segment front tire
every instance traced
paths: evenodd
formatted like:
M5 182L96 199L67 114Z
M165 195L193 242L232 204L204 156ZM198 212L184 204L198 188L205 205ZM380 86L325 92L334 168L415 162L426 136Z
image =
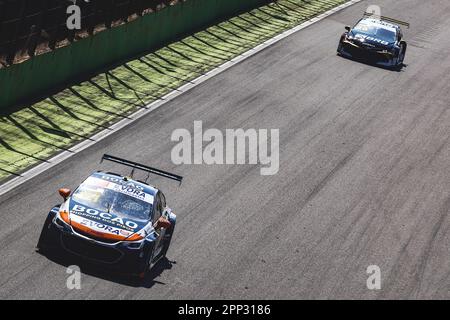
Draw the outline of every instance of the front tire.
M56 238L54 230L52 230L52 226L53 220L55 216L55 213L51 212L50 212L47 217L42 228L42 229L36 248L41 252L45 252L49 250L53 247L55 246L55 240Z
M155 260L155 249L154 245L156 244L152 244L152 247L150 247L142 270L141 271L138 275L138 277L142 280L146 278L152 271L157 262L153 261Z
M396 68L399 70L401 70L403 66L404 60L405 59L407 46L405 42L402 42L400 45L400 50L397 59Z
M342 41L340 41L337 49L337 55L341 55L342 54L343 46Z

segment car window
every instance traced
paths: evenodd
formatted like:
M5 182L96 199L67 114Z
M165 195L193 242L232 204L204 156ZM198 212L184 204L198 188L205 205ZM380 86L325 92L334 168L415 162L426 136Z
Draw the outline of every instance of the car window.
M111 183L105 184L102 180L89 178L83 184L79 186L72 196L72 200L82 205L105 212L115 214L121 216L125 216L136 219L148 220L152 211L153 201L153 196L148 194L140 193L142 195L140 198L132 194L128 194L119 187Z
M396 33L395 29L390 28L379 25L372 24L364 21L363 21L359 23L353 28L354 31L383 40L389 42L394 42L396 39L397 34Z

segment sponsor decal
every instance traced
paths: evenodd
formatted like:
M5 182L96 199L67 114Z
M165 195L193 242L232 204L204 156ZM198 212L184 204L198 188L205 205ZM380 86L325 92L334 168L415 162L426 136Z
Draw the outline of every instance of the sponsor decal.
M374 37L361 34L357 34L356 36L355 34L355 38L361 41L371 41L382 44L383 45L387 45L390 43L388 42L380 39L374 38Z
M108 225L86 219L82 219L80 223L80 224L90 228L96 230L104 232L109 232L107 233L118 235L122 235L127 237L131 235L132 233L121 229L112 227Z
M91 186L103 188L119 192L143 201L147 203L153 204L154 198L153 196L145 192L143 187L136 184L130 181L125 181L122 179L110 177L105 175L100 178L95 177L91 177L86 180L86 183Z
M85 182L85 184L89 185L90 186L102 188L106 188L107 187L109 182L99 178L91 176L92 177L87 178Z
M100 178L102 179L97 178L95 179L99 179L101 181L105 180L108 181L121 185L125 185L133 187L134 189L138 189L143 191L144 189L143 187L136 184L131 181L126 181L122 179L113 177L110 177L105 175Z
M124 230L120 229L120 231L119 231L121 235L125 236L129 236L130 234L130 233Z
M70 213L75 215L82 216L92 219L103 221L121 228L131 231L133 231L138 228L138 224L134 221L122 218L109 213L101 212L97 210L89 208L84 207L77 204L73 206L73 207Z
M127 195L143 201L152 204L153 202L153 196L146 193L140 189L136 189L134 186L130 185L118 185L114 183L110 183L107 188Z

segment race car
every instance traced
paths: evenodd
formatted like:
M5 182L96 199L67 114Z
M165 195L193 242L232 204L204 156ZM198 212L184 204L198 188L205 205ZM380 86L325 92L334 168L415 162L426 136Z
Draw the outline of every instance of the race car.
M162 191L144 182L132 179L135 169L147 172L147 180L150 174L154 174L178 181L181 185L183 177L134 162L105 154L101 159L121 164L133 168L130 177L108 172L98 171L89 176L73 193L68 189L63 188L58 191L65 201L51 209L42 229L37 248L44 253L58 249L126 274L131 274L143 279L156 263L165 257L170 245L176 222L176 216L167 205L165 196Z
M397 69L402 69L407 49L407 44L403 39L403 33L400 24L409 28L409 23L394 19L369 13L364 13L364 15L353 28L346 26L346 32L341 36L337 51L338 55L349 58L362 59L374 64Z

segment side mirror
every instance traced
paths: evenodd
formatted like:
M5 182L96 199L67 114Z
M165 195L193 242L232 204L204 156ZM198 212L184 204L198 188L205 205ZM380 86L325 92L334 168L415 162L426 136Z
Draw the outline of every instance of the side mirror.
M163 218L168 219L172 211L169 207L165 207L163 212L162 217L165 217Z
M352 31L351 30L351 27L349 26L345 26L345 30L348 32Z
M156 223L155 228L156 229L158 230L162 228L167 229L171 227L171 225L170 221L164 218L165 217L160 217Z
M60 190L59 188L59 193L63 198L65 202L70 195L71 193L71 190L66 188L62 188Z

